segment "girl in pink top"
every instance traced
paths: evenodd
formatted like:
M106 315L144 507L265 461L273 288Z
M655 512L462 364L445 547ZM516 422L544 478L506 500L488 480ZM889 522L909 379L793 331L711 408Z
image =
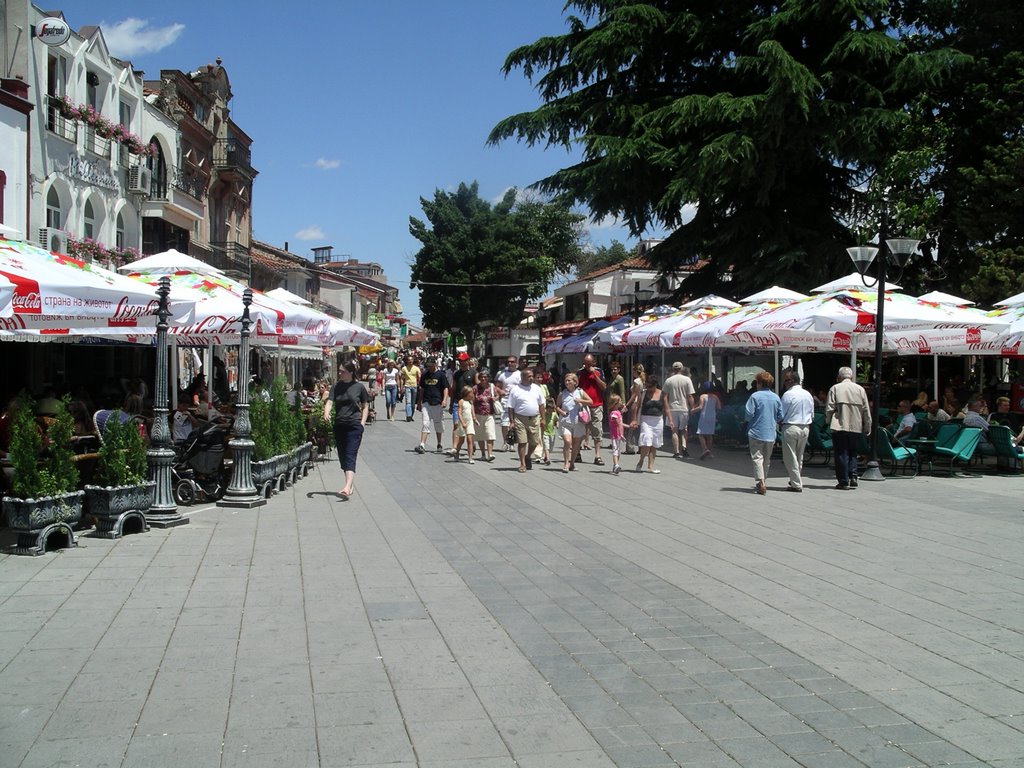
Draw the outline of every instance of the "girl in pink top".
M625 438L622 414L623 403L620 395L611 395L608 400L609 416L609 431L611 442L613 465L611 471L615 476L620 473L621 469L619 461L620 451L625 442Z

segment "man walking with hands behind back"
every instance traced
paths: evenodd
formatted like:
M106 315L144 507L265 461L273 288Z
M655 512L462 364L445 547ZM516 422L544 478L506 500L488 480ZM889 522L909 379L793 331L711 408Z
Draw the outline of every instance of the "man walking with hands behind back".
M663 390L668 400L668 405L671 418L670 429L672 433L673 449L673 458L689 458L687 447L687 434L689 415L694 405L694 397L695 391L687 370L683 364L677 361L672 364L672 374L664 383Z
M789 476L788 491L795 492L802 492L802 464L814 411L814 400L810 393L802 388L798 374L792 370L786 370L783 375L784 394L781 399L783 409L782 428L782 443L784 464Z
M850 367L844 366L839 369L836 383L829 390L826 401L825 420L831 429L834 450L837 482L836 490L849 490L857 487L857 449L860 434L870 435L872 427L870 409L865 389L853 380L854 374Z

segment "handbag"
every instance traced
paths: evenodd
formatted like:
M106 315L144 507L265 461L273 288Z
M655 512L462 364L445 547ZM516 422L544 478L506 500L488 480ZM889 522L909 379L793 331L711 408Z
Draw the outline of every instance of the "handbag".
M589 407L585 406L581 406L578 416L579 423L589 424L591 416Z

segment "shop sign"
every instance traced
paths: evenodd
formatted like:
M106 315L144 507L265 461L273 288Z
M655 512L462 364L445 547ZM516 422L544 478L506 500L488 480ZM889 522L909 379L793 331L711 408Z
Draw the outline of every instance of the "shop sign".
M69 155L68 163L64 171L69 177L78 179L93 186L105 188L117 191L119 187L117 180L112 174L106 164L96 161L84 159L77 155Z
M53 18L48 17L37 23L34 29L35 37L48 46L57 46L62 45L69 40L71 32L69 25L61 19Z

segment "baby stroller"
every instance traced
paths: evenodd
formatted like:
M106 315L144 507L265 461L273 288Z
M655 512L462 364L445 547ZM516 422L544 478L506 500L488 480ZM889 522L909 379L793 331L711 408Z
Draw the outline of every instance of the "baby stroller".
M175 500L179 505L188 506L198 501L216 501L220 499L230 481L230 471L224 460L226 428L218 424L209 424L195 428L182 443L176 446L177 455L172 470L172 482Z

